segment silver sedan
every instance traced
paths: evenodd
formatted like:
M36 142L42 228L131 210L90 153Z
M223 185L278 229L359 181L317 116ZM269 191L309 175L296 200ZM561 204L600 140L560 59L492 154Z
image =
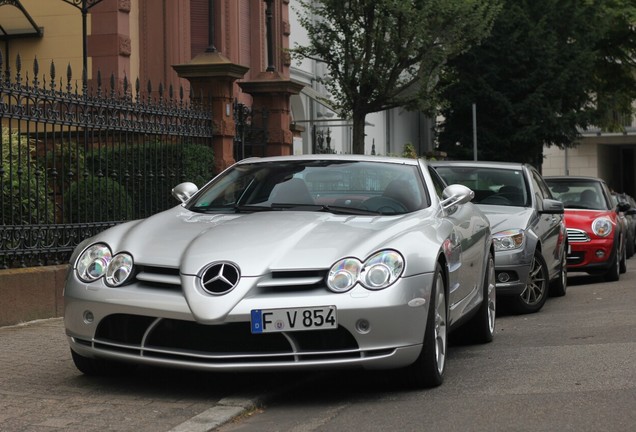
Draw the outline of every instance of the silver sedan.
M505 162L459 161L438 161L433 163L438 173L449 183L460 183L473 189L475 196L473 200L490 219L495 245L495 262L498 294L507 298L517 313L531 313L540 311L549 295L562 296L566 294L567 284L567 241L563 203L554 199L542 176L529 164Z
M220 371L345 367L357 366L372 369L402 369L407 381L420 386L440 385L444 377L448 333L466 323L464 330L480 343L493 339L495 318L494 250L488 218L471 202L472 191L461 185L447 186L423 160L333 155L280 157L244 160L227 169L199 190L193 183L179 184L172 192L183 204L143 220L125 222L83 242L73 254L65 292L65 325L75 366L85 374L106 374L143 364Z

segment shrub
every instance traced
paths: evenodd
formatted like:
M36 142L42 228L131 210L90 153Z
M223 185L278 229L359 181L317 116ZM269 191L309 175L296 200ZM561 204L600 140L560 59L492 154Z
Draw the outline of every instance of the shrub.
M211 147L197 144L153 143L147 143L138 145L119 146L115 145L84 156L88 170L94 174L101 171L105 175L117 179L130 195L135 197L132 219L142 218L174 206L178 203L172 198L171 193L172 188L181 182L188 181L195 183L200 187L213 177L214 157Z
M19 135L17 131L10 131L7 127L2 127L2 163L0 171L1 200L1 210L0 214L3 225L42 224L54 223L54 203L49 194L49 190L44 181L41 170L32 158L35 150L33 145L26 136Z
M66 192L64 198L65 222L69 223L108 222L116 222L131 219L133 212L133 199L117 181L107 177L90 176L79 181L72 183Z

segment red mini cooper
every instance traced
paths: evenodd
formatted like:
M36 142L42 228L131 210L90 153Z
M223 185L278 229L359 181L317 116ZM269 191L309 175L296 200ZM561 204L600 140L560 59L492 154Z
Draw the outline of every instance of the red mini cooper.
M563 202L565 209L565 219L568 241L567 267L569 272L586 272L590 274L602 275L608 281L618 281L620 273L626 272L626 234L624 225L619 218L619 213L629 210L622 203L615 206L612 199L610 189L602 179L591 177L558 176L560 177L544 177L554 197Z

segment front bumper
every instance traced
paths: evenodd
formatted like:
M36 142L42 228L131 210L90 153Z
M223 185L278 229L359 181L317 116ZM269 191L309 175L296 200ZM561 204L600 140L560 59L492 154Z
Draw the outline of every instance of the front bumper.
M614 247L614 238L606 238L602 239L594 239L584 242L569 242L570 249L567 256L567 267L568 271L577 272L589 272L591 273L607 271L613 264L617 248Z
M532 261L532 255L528 254L525 249L510 251L499 251L495 253L496 291L498 295L507 296L520 295L524 290L528 282L530 268Z
M140 283L118 288L109 288L99 283L83 284L71 272L65 290L65 327L71 349L84 357L103 358L153 365L205 370L253 370L360 366L371 369L402 367L413 363L421 352L433 274L423 274L401 279L389 288L379 291L370 291L358 286L348 293L334 294L322 286L277 289L269 284L265 290L258 287L258 278L244 278L235 290L245 293L235 304L224 302L223 296L183 295L194 283L189 276L181 275L182 286L166 288ZM268 309L327 306L334 305L337 309L338 328L334 330L312 330L259 334L252 334L250 330L250 314L252 309ZM368 328L359 325L360 320L368 321ZM218 304L230 305L225 312ZM207 308L215 309L204 317Z

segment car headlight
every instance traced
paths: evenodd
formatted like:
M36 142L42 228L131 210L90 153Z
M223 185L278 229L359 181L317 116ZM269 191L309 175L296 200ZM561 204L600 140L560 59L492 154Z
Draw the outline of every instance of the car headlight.
M102 243L97 243L87 248L78 258L76 268L77 274L80 280L88 283L93 282L105 276L105 282L111 286L119 286L125 283L129 279L132 274L133 264L132 256L126 253L119 253L113 257L111 251L108 246Z
M521 248L523 245L525 235L524 230L518 229L510 229L512 230L507 230L496 233L493 236L493 242L495 247L495 251L507 251Z
M609 236L612 231L612 227L613 225L610 219L603 217L601 217L594 220L592 224L592 230L597 236L601 237L605 237Z
M126 253L119 253L109 263L105 276L106 283L111 286L119 286L123 284L128 280L132 273L133 261L132 256Z
M386 250L375 253L364 262L354 258L346 258L339 261L333 265L329 272L327 279L327 285L330 290L340 293L345 292L351 289L359 282L367 289L378 290L386 288L394 283L402 274L404 267L404 259L398 252L391 250Z
M104 244L94 244L85 250L80 256L77 262L77 274L80 279L85 282L92 282L102 277L105 273L109 263L112 258L112 254L109 248Z

